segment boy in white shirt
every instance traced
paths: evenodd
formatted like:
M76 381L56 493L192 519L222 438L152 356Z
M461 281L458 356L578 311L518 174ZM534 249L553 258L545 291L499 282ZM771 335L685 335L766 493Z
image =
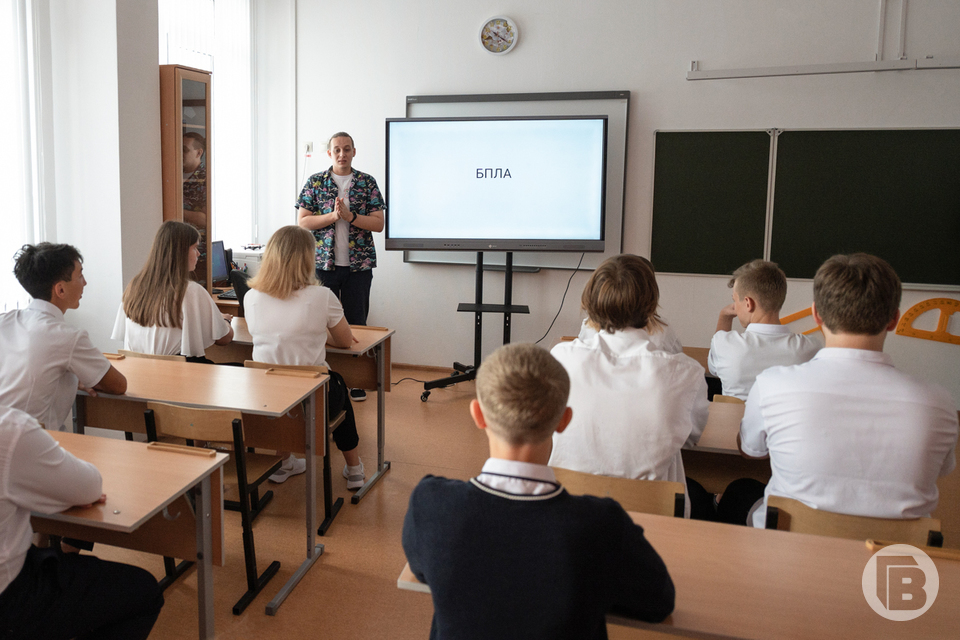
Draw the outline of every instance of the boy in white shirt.
M746 522L762 528L765 523L767 495L778 495L798 500L811 507L844 514L888 518L928 517L938 504L937 478L954 470L958 427L957 414L951 396L944 389L897 371L890 357L882 352L886 333L897 327L902 286L895 272L883 259L865 254L834 255L821 266L814 279L813 317L824 333L826 345L808 364L771 368L759 375L748 397L740 431L740 449L746 457L770 457L772 477L764 492L751 496L724 493L718 514L726 521L745 519L735 512L757 497ZM727 509L727 498L736 498Z
M755 259L737 269L728 284L732 291L733 302L721 310L717 325L717 331L712 339L708 360L709 371L721 379L723 394L745 400L758 374L771 366L799 364L810 360L821 347L814 338L792 332L780 323L780 312L786 296L787 284L784 272L774 263ZM734 316L746 330L742 334L731 329Z
M78 308L86 282L82 272L82 257L77 249L69 245L45 243L26 245L17 253L14 272L19 282L34 299L29 306L0 315L0 400L0 404L22 410L52 430L62 430L79 387L96 396L95 389L114 394L124 394L127 387L126 380L91 342L86 331L67 324L63 319L66 310Z

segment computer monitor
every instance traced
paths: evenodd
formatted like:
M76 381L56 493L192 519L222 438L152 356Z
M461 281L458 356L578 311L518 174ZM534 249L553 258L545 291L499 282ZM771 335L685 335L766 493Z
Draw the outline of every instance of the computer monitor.
M211 254L210 258L212 267L211 278L213 283L225 281L229 279L229 271L223 241L213 241L211 248Z

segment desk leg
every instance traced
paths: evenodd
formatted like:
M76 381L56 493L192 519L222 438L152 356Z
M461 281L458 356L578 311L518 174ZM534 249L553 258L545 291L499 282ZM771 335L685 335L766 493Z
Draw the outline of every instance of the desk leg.
M384 352L384 342L381 342L374 350L377 368L377 393L378 397L377 416L378 462L377 473L354 494L351 499L351 504L358 504L365 495L386 473L390 468L390 462L384 460L385 430L385 385L391 383L386 378L386 360Z
M323 553L324 548L323 544L316 544L315 534L317 526L316 491L316 462L315 458L316 442L315 418L316 414L316 398L315 393L309 396L305 412L305 432L306 475L305 479L307 544L305 560L271 601L266 606L266 615L275 615L279 608L306 573ZM326 437L324 437L324 449L326 452ZM326 422L326 411L323 418Z
M324 504L324 519L317 531L317 535L324 536L343 505L343 498L338 498L334 502L332 496L332 476L330 458L329 436L328 432L329 428L327 411L329 406L329 397L327 403L324 407L323 416L324 427L323 450L324 451L323 460ZM329 384L324 388L329 392Z
M74 433L83 434L86 423L86 396L77 395L75 399L73 415L73 421Z
M211 476L207 475L195 489L195 497L200 499L195 501L197 558L199 637L202 640L215 637L212 559L213 554L212 545L212 527Z

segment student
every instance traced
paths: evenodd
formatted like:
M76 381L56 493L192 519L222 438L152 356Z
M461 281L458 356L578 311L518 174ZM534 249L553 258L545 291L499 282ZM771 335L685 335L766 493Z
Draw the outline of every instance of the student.
M590 321L599 331L587 337L556 345L551 352L565 367L571 379L570 405L574 411L573 423L563 436L554 436L554 448L549 462L552 466L616 477L686 482L680 450L685 443L696 443L707 421L709 406L702 365L685 355L661 350L651 336L661 324L657 314L659 291L650 261L626 253L607 260L593 273L582 292L582 305ZM700 511L701 494L697 486L696 517L709 517Z
M316 281L314 265L314 238L310 232L297 226L285 226L276 231L267 243L259 272L249 282L250 289L245 296L245 318L254 342L253 359L260 362L285 365L327 365L325 359L327 343L337 347L350 347L355 340L340 303L331 291ZM331 370L328 396L328 415L334 415L346 409L346 418L333 433L334 440L345 459L344 475L348 489L358 489L364 485L364 468L357 451L359 441L353 410L343 378ZM278 472L269 477L274 482L282 483L290 477L305 472L306 461L289 454Z
M896 329L902 284L893 269L883 259L863 253L833 256L820 267L814 279L813 317L824 333L826 345L808 364L771 368L760 374L748 397L740 432L741 450L746 457L770 457L772 477L765 490L749 482L752 490L725 491L719 507L722 519L743 523L747 508L754 527L764 527L767 495L777 495L795 499L814 508L845 514L889 518L928 517L938 504L937 478L953 471L958 430L957 414L950 395L939 386L914 379L896 370L890 357L882 352L886 333Z
M137 640L148 637L164 602L155 577L139 567L103 561L88 555L64 554L52 548L41 549L31 545L31 512L53 514L73 506L88 505L108 500L101 492L101 477L96 468L63 450L35 419L20 410L0 406L0 637L9 638L60 640L85 638Z
M63 430L79 387L96 395L94 389L113 394L124 394L127 386L126 380L91 342L86 331L67 324L63 317L68 309L77 309L86 283L82 268L82 257L75 247L64 244L45 243L26 245L16 254L14 271L16 278L33 299L29 306L0 315L0 405L16 408L29 414L51 430Z
M191 224L175 221L166 221L161 226L156 236L144 267L130 282L125 290L111 338L123 341L124 348L136 352L159 355L182 355L192 362L210 362L205 356L205 350L213 344L224 345L233 341L233 331L229 322L231 316L221 314L210 294L198 283L190 280L190 273L195 269L199 255L200 233Z
M721 310L717 325L717 331L712 339L708 360L709 371L721 379L723 394L745 400L758 374L771 366L799 364L810 360L820 348L820 344L812 338L791 332L789 328L781 325L779 314L786 296L787 284L785 273L774 263L755 259L737 269L728 284L732 291L733 302ZM746 330L742 334L731 329L734 316Z
M571 496L559 485L547 463L553 434L565 431L574 412L565 404L571 384L563 367L545 351L531 344L511 344L496 350L480 367L476 380L477 398L470 403L470 415L489 440L490 456L479 475L467 482L426 475L412 492L401 541L415 577L430 586L435 607L430 638L477 638L574 639L606 638L605 613L614 612L652 622L660 622L674 610L674 585L661 559L617 502L605 497Z
M316 242L316 273L318 280L332 291L342 303L347 323L354 325L366 325L373 271L376 266L376 253L372 232L383 231L385 205L376 181L372 176L353 169L352 164L356 151L352 137L347 132L337 132L327 142L327 153L333 163L329 169L311 176L303 188L297 202L299 226L312 231ZM363 389L353 389L350 396L357 402L367 399Z

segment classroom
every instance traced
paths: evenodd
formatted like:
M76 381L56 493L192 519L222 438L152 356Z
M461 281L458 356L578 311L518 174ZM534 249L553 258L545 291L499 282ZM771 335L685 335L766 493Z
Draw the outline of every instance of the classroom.
M252 242L265 242L277 227L295 222L295 201L303 176L328 167L325 153L303 154L307 142L319 150L333 131L350 131L358 151L354 166L381 180L385 162L384 119L405 116L406 96L620 90L630 91L621 251L649 257L652 227L654 132L765 129L960 128L960 68L821 74L691 81L686 76L695 60L701 70L859 63L907 58L960 60L960 4L947 0L868 0L763 3L746 0L719 3L694 0L606 0L587 6L573 0L447 3L440 0L373 1L343 5L319 0L249 0L251 50L255 73L250 104L255 113L252 206L235 224L224 210L215 212L214 226L248 225ZM139 271L162 218L157 60L159 19L156 4L137 0L37 1L30 3L40 28L45 168L41 184L45 238L78 246L83 253L87 286L82 305L68 317L105 351L117 350L109 335L125 284ZM473 315L455 312L458 304L473 299L473 266L406 262L401 251L385 251L380 233L369 323L393 329L392 363L439 368L473 360ZM530 307L530 314L513 316L512 341L552 345L578 330L582 317L578 298L590 271L574 273L561 309L570 270L546 269L513 276L513 301ZM718 310L729 302L728 277L658 274L661 312L685 346L709 346ZM960 353L955 345L890 335L885 347L900 370L945 387L960 407ZM484 20L499 14L509 15L522 29L518 46L506 56L491 56L480 48L476 35ZM812 295L812 281L791 279L784 314L808 308ZM436 432L450 417L431 402L404 404ZM930 297L960 298L957 289L904 289L901 312ZM493 314L484 325L483 356L502 344L500 320ZM429 605L405 593L401 604L384 605L395 617L411 606L429 622ZM495 303L504 297L500 275L487 275L485 296ZM390 475L376 491L404 503L411 487L389 488ZM286 634L322 632L324 620L314 620L300 629L286 627ZM244 637L244 630L217 619L223 637ZM395 582L395 574L376 576L381 593ZM387 457L409 449L388 438ZM372 637L374 622L362 621L360 637ZM960 334L960 314L952 316L950 333ZM373 509L380 497L348 509ZM326 557L312 571L323 572Z

